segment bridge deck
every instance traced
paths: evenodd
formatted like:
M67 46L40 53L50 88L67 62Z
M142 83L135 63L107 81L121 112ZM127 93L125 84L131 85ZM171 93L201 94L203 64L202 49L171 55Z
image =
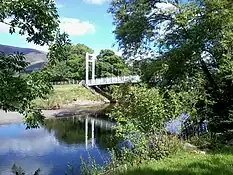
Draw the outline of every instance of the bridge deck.
M88 80L86 84L89 86L105 85L118 84L123 84L129 82L133 83L137 83L141 81L140 76L136 75L134 76L128 76L116 77L112 77L100 78Z

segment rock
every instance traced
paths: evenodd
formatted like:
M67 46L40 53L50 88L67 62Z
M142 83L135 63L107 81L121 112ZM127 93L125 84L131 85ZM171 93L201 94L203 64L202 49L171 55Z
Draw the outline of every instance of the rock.
M233 146L233 139L229 140L231 141L228 141L227 145Z
M199 154L201 154L205 155L207 153L204 151L199 151Z
M189 143L185 143L184 145L184 149L187 151L198 154L202 154L204 155L207 153L204 151L198 150L198 148L196 146Z
M189 143L185 143L184 145L184 149L187 151L196 151L199 149L197 147Z

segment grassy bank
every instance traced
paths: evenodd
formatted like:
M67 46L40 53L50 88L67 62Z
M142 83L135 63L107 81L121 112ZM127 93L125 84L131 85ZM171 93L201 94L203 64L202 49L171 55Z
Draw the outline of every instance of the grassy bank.
M192 153L183 153L182 155L178 155L174 157L163 159L165 160L157 161L152 161L128 168L126 169L128 170L123 170L115 172L108 173L106 174L123 175L143 175L141 174L150 175L232 175L233 173L233 152L228 152L226 153L208 154L204 155L200 155Z
M84 101L102 101L104 100L102 96L93 94L87 89L80 85L54 85L54 91L49 95L48 95L46 99L37 99L33 101L33 103L37 108L44 109L57 109L64 105L77 101L79 102Z

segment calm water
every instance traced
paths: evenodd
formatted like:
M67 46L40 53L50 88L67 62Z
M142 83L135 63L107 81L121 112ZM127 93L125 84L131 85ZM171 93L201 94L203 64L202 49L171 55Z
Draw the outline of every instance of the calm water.
M105 161L109 159L109 155L107 148L111 148L111 131L112 123L105 121L95 119L89 117L88 119L75 117L68 119L62 119L46 120L45 125L39 129L25 130L25 126L21 124L0 125L0 175L6 175L11 174L11 168L14 163L19 166L25 169L26 173L30 175L37 169L40 168L42 175L64 175L68 169L67 164L69 163L75 166L77 172L79 172L81 162L79 157L82 156L84 160L87 160L88 154L95 158L96 162L103 165Z

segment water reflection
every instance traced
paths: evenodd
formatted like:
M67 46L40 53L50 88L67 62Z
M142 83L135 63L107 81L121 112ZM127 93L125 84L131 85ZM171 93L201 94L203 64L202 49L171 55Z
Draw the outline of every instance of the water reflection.
M80 156L87 160L88 153L95 158L97 163L101 164L105 163L103 162L109 155L106 149L112 147L111 136L113 124L106 121L93 118L82 118L74 117L70 119L66 118L54 120L46 120L45 125L39 129L25 130L25 126L22 124L18 124L4 125L0 126L0 174L5 175L10 174L11 166L15 163L25 169L28 174L34 171L39 167L42 171L41 175L63 175L67 169L67 164L70 163L76 165L78 171L78 166L80 163Z

